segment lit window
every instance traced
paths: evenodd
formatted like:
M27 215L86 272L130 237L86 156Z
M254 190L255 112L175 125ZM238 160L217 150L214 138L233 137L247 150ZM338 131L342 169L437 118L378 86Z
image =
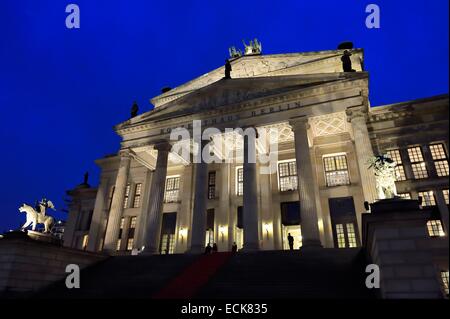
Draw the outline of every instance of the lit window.
M339 155L335 156L327 156L323 158L324 167L325 171L326 182L327 186L333 186L346 185L350 184L347 161L345 155Z
M447 270L445 271L441 271L441 277L443 289L447 298L449 295L449 271Z
M166 179L166 181L165 202L168 203L178 202L179 198L180 181L180 177L171 177Z
M88 241L89 236L87 234L83 236L82 245L82 249L85 250L87 249Z
M278 163L279 183L280 191L290 191L297 190L298 186L297 175L296 161L292 161L288 162Z
M129 229L128 234L127 246L127 250L132 250L133 248L135 231L136 225L137 217L131 217Z
M433 144L429 146L434 163L436 170L437 175L441 177L444 176L449 176L449 166L446 151L445 153L444 145L442 144Z
M397 196L402 198L405 199L411 199L411 194L409 193L398 193Z
M161 246L160 253L163 254L172 254L174 253L175 241L175 236L172 234L163 234L161 240Z
M417 195L422 198L422 206L435 206L436 204L435 196L433 191L425 191L417 193L419 194Z
M411 163L411 165L413 173L415 179L419 179L428 178L428 174L425 162L423 156L422 151L420 147L410 147L412 148L408 148L408 153Z
M243 172L243 168L238 168L237 171L237 189L236 189L238 197L243 195L243 178L244 180Z
M442 224L440 220L430 220L427 222L427 226L428 232L430 237L444 237L445 235L445 233L443 229Z
M208 179L208 199L213 199L215 198L216 182L216 172L209 172Z
M400 152L399 150L389 150L388 152L387 150L387 155L394 161L396 165L395 169L396 177L396 181L402 181L406 180L406 177L404 168Z
M213 246L214 240L214 231L211 229L207 229L206 231L205 246L208 245L209 242L210 246Z
M129 198L131 187L131 185L129 184L126 186L124 200L123 204L123 208L128 208Z
M448 205L449 205L449 189L443 189L442 191L445 203Z
M135 186L135 190L133 204L133 208L139 208L140 206L141 201L142 187L142 183L137 183Z
M346 226L347 230L347 234L348 238L349 246L351 248L357 247L357 244L355 231L353 223L347 223Z
M338 248L344 248L346 247L346 243L344 229L344 225L342 224L337 224L336 227L336 232L337 238Z
M121 248L122 238L123 232L125 221L125 219L123 218L121 218L120 228L119 233L116 249L118 252Z

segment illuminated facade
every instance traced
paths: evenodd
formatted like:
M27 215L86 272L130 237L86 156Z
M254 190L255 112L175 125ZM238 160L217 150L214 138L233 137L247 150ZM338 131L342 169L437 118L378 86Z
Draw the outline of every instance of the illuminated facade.
M224 67L219 68L151 99L154 109L132 118L116 126L116 132L123 138L118 154L97 160L102 172L98 188L75 189L69 192L73 199L65 234L65 246L96 251L107 251L113 254L129 254L144 247L143 253L172 253L201 252L208 242L217 244L219 251L229 251L234 243L245 250L274 250L289 249L287 234L294 236L294 249L301 246L356 247L361 246L361 215L365 212L364 201L372 202L377 199L374 176L368 168L368 159L375 154L389 154L397 163L397 188L399 195L405 198L422 198L422 206L434 206L436 213L428 225L429 236L444 236L448 229L449 177L448 156L448 94L384 106L369 107L368 73L363 70L363 50L355 49L352 55L354 72L342 73L341 50L271 55L249 55L231 59L231 79L223 79ZM174 151L170 133L181 126L192 132L194 120L201 120L202 128L214 127L223 132L216 136L225 147L210 149L221 160L229 153L237 160L230 163L193 163ZM264 163L250 164L237 157L240 150L248 151L248 146L237 133L226 133L225 128L253 127L269 132L271 128L276 130L276 170L267 175L259 172ZM257 138L255 155L259 158L272 152L270 143L261 143Z

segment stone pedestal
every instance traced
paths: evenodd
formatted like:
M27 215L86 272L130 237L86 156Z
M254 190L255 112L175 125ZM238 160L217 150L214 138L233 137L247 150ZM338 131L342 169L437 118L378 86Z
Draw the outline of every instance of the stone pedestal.
M362 215L363 237L363 244L372 262L380 267L380 297L386 299L404 299L419 298L434 299L443 298L443 292L440 280L440 271L448 268L448 238L432 238L428 236L426 223L430 218L430 213L425 210L421 210L417 200L391 199L385 199L370 205L372 213L367 213Z

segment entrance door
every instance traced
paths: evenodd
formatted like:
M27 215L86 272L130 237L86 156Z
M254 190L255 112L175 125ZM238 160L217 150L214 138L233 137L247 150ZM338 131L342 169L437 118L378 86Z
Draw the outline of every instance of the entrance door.
M329 200L330 214L333 230L334 243L336 248L354 248L360 246L359 236L357 224L357 220L354 206L353 197L344 197L340 198L330 198Z
M298 200L294 202L284 202L280 204L281 209L282 231L282 241L284 250L290 250L289 246L288 237L289 233L294 239L294 249L299 249L302 245L301 225L300 210L300 205Z
M239 206L237 210L237 221L235 229L235 235L236 233L235 240L236 244L238 249L242 249L244 245L244 239L243 241L244 236L243 221L243 207L241 206Z
M177 213L175 212L171 213L164 213L163 218L161 231L160 246L160 254L174 254L175 238L176 221Z
M215 243L214 238L214 228L215 210L213 209L208 209L207 211L206 230L205 247L209 243L211 247Z

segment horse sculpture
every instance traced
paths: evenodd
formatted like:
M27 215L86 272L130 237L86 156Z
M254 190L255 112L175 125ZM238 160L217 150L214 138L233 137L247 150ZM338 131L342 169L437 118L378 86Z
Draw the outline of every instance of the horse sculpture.
M23 204L19 209L20 212L25 212L26 214L26 220L25 224L20 229L24 229L31 225L32 225L33 232L36 228L37 224L44 224L45 229L44 230L45 233L50 233L51 229L54 224L54 218L44 214L46 213L41 213L37 212L34 208L26 204Z

